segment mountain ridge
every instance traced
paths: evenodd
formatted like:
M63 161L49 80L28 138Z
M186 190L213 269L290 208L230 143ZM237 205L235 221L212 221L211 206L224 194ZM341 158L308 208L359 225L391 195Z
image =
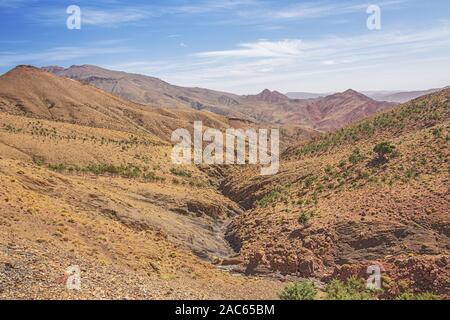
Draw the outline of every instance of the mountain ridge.
M129 100L154 107L195 109L200 110L207 110L217 114L231 118L238 118L259 123L271 123L287 125L297 125L320 130L330 130L366 116L371 113L391 107L392 104L382 102L370 101L353 90L346 92L348 100L342 99L343 106L336 105L333 109L327 105L330 100L325 97L312 100L294 100L279 92L266 89L255 95L238 96L234 94L199 88L189 88L174 86L157 78L141 75L109 70L91 65L83 65L81 66L72 66L66 69L54 66L42 68L59 76L66 77L96 86L101 89ZM336 116L327 113L326 118L322 117L322 110L327 108L334 111ZM364 108L361 103L368 103L368 107ZM355 111L355 116L350 114ZM350 101L353 97L354 102Z

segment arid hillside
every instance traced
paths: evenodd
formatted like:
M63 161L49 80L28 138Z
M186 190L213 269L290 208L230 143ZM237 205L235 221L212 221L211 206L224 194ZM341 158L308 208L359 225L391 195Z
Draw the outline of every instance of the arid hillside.
M214 182L196 166L172 166L170 159L171 146L166 143L155 143L153 135L138 135L121 131L18 116L0 112L0 297L33 299L56 298L176 299L189 298L195 299L274 298L280 289L279 281L231 275L212 266L211 262L233 257L234 253L224 238L224 227L229 219L241 212L239 206L219 193L214 186ZM82 292L68 291L65 286L65 270L74 265L81 267Z
M385 281L391 285L387 294L393 296L403 290L430 291L448 296L450 238L449 169L450 89L418 99L364 121L291 148L284 153L280 173L270 177L259 177L254 167L231 170L221 187L222 192L245 208L245 213L235 218L228 229L228 238L240 252L242 262L250 274L271 272L296 273L306 277L326 279L355 275L364 276L368 266L375 263L383 265Z
M186 88L172 85L157 78L142 75L110 70L91 65L83 65L81 66L72 66L67 69L53 66L41 68L56 75L72 79L95 86L105 91L137 103L164 108L180 108L197 109L199 110L211 105L226 106L234 104L238 104L239 96L222 92L199 88Z
M190 109L180 110L153 108L128 101L86 84L73 80L56 76L50 73L31 66L19 66L0 77L0 110L13 114L22 115L38 118L62 121L94 127L113 129L130 132L153 135L168 141L172 131L178 128L191 128L194 120L200 120L207 126L222 129L230 126L230 119L206 111L202 112ZM235 119L232 124L239 127L246 124Z
M190 128L195 120L202 120L205 125L221 129L231 125L239 127L243 122L196 110L173 110L157 109L129 102L73 80L58 77L33 67L21 66L0 77L0 180L0 298L124 298L169 299L192 298L203 299L260 298L275 298L281 283L275 280L251 279L221 271L210 263L232 258L235 253L224 238L225 227L231 218L241 212L240 207L217 191L217 181L206 175L201 167L172 165L170 135L175 128ZM83 290L79 292L66 291L65 270L72 265L81 266Z

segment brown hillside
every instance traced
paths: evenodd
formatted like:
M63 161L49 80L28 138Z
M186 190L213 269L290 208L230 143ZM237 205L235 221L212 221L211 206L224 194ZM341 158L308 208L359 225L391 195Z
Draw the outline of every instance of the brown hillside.
M38 118L65 121L72 123L139 133L149 133L165 140L170 140L171 132L177 128L190 128L194 120L202 120L205 125L221 129L229 126L227 119L211 113L192 110L167 110L151 108L128 101L122 99L98 89L94 86L83 84L77 81L56 76L45 71L29 66L20 66L0 77L0 110L14 114L30 116Z
M279 175L259 178L255 169L241 169L231 173L222 185L223 192L249 210L232 221L227 238L237 247L250 272L269 270L325 278L358 275L374 262L385 266L385 276L396 280L387 294L398 295L400 280L413 290L428 291L448 295L450 236L449 175L450 89L416 100L353 126L347 127L286 151ZM396 150L381 161L373 150L380 142L389 142Z

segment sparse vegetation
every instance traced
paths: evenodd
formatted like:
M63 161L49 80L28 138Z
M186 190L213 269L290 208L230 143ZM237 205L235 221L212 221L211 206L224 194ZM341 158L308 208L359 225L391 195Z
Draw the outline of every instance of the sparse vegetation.
M148 172L144 173L143 177L145 180L157 182L160 181L160 182L165 181L165 178L163 177L158 176L153 172Z
M148 171L145 168L143 169L138 166L133 164L119 165L110 164L104 163L96 164L92 164L85 167L73 166L66 165L61 163L56 164L47 164L47 167L51 170L59 172L69 171L70 172L88 173L92 173L96 175L102 175L106 174L115 176L119 176L127 178L142 178L145 180L153 182L161 182L166 181L164 177L157 176L154 172ZM36 164L43 165L43 160Z
M256 202L257 205L261 207L266 207L270 204L274 204L275 203L280 199L282 195L281 192L281 188L274 190L267 194L262 198Z
M448 99L441 99L438 97L420 101L412 101L394 110L380 114L373 118L354 125L343 128L314 139L295 151L296 156L303 156L309 154L321 153L330 151L332 148L346 144L350 144L363 139L369 139L375 136L377 133L390 131L394 133L403 130L417 130L421 128L429 126L430 123L436 123L441 120L448 118Z
M351 164L355 165L361 162L363 159L364 158L359 148L355 148L349 157L349 159L348 159Z
M383 163L388 161L387 157L386 156L393 153L396 148L391 142L381 142L375 146L373 150L377 155L376 161L377 160Z
M371 300L376 299L379 292L372 290L366 288L365 282L361 279L355 277L351 277L344 282L340 280L336 279L332 280L326 287L327 299L332 300Z
M312 212L301 212L298 218L298 223L302 225L305 225L316 215Z
M314 300L317 294L317 290L313 282L309 281L302 281L304 282L299 282L288 284L279 295L280 300Z
M440 300L443 299L439 296L435 294L427 292L421 293L414 293L410 291L406 291L408 292L405 292L396 297L396 300Z
M192 177L192 173L188 171L182 169L172 168L170 169L170 173L175 175L177 176L184 177L188 177L188 178Z

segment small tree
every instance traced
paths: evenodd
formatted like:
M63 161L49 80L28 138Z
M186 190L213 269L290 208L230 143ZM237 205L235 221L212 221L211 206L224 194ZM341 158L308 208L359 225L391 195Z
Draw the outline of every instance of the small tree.
M386 162L387 160L386 155L391 154L393 153L396 147L391 143L389 142L383 142L376 145L373 150L377 155L377 159L381 162Z
M317 290L313 282L309 281L302 281L304 282L292 283L287 285L284 289L279 295L280 300L314 300L317 293Z

